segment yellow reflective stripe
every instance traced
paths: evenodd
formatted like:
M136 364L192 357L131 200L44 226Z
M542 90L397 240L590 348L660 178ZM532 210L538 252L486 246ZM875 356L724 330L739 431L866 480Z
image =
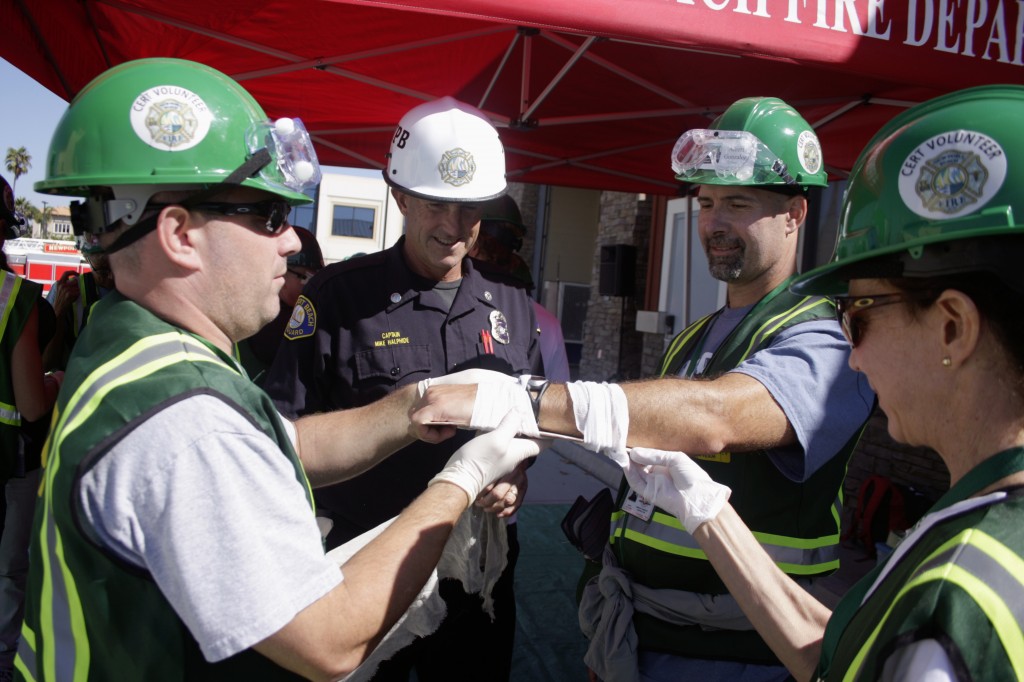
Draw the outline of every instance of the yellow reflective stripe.
M778 548L804 551L837 547L841 538L838 533L815 538L800 538L761 532L752 532L755 538L777 566L786 573L801 575L817 574L825 571L838 569L840 563L838 558L810 563L798 563L781 561L778 556L781 552ZM695 539L690 546L651 536L643 532L616 524L626 516L626 511L618 510L612 514L613 531L610 540L613 545L616 538L622 538L672 555L707 560L706 554L697 546ZM649 523L660 525L684 533L692 540L692 536L687 532L677 518L669 514L655 511Z
M13 307L11 303L16 298L21 286L22 278L9 273L5 273L3 284L0 288L0 338L6 329Z
M18 650L14 662L14 667L22 673L23 677L31 682L35 681L37 677L36 670L36 658L35 654L36 644L35 634L28 624L23 621L20 638L18 644Z
M664 357L660 371L659 376L663 377L675 356L681 349L707 322L711 317L710 315L701 319L674 339Z
M21 286L22 279L10 273L4 273L3 284L0 288L0 339L3 336L14 308L13 302L16 298ZM20 414L15 405L0 402L0 423L16 427L21 425Z
M819 298L807 306L807 301L813 297L807 296L788 310L771 318L755 331L747 348L741 357L740 362L744 361L755 347L766 337L774 333L791 319L815 308L820 305L833 305L829 299Z
M1 402L0 403L0 423L1 423L13 426L20 426L21 423L20 414L17 410L16 406Z
M956 564L946 562L915 576L903 586L853 660L843 679L852 681L857 677L868 654L899 601L915 588L932 581L947 581L959 587L972 598L993 625L1018 679L1024 679L1024 633L1012 612L1002 597L980 578ZM938 548L921 563L926 564L943 553L959 545L969 544L990 556L992 560L1000 564L1014 577L1024 576L1024 559L984 532L968 527Z
M70 628L68 635L74 642L73 651L57 651L55 646L45 647L42 676L46 679L64 679L70 672L72 680L86 680L91 654L78 590L63 554L62 542L53 514L53 481L61 466L59 454L63 441L89 418L112 390L181 361L224 364L213 352L200 343L181 333L171 332L141 339L119 355L94 370L75 390L58 419L51 434L50 459L45 470L46 479L41 544L43 575L40 620L43 632L54 633L58 624L54 620L55 600L55 577L60 582ZM127 372L111 375L112 371L152 348L169 342L186 348L169 354L161 354ZM64 669L58 676L58 655L63 663L73 658L73 672ZM60 575L55 574L55 563Z

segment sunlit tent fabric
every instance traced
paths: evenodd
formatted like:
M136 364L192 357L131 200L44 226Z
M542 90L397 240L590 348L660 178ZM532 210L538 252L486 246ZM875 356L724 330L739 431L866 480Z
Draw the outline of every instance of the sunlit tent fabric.
M137 57L172 56L204 62L238 79L272 116L300 116L312 134L322 163L380 169L395 125L403 113L420 102L449 94L481 108L493 118L507 147L509 180L602 189L670 194L677 192L668 161L674 140L687 128L702 127L736 98L757 95L779 96L800 110L818 132L832 177L843 177L870 136L901 109L942 93L977 84L1024 81L1024 10L1018 2L950 2L942 0L507 0L217 0L13 0L0 4L1 56L60 96L70 98L105 68Z

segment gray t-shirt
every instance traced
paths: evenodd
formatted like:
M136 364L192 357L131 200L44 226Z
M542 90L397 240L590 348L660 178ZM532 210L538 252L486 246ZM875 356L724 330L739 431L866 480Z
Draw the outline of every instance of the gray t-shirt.
M219 399L202 395L183 400L157 413L123 439L80 479L79 492L85 518L103 544L122 559L149 572L212 663L249 648L278 631L301 611L337 586L343 578L339 568L325 557L314 515L290 463L273 440ZM294 442L294 428L285 420Z

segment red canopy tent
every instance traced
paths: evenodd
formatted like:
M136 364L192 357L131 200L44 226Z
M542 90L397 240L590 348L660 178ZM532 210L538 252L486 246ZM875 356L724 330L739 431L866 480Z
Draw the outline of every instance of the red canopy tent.
M872 134L901 108L951 90L984 83L1023 81L1024 11L1019 3L951 2L944 0L637 0L335 0L176 0L2 0L0 55L60 96L70 98L105 68L139 57L174 56L207 63L237 78L273 116L300 116L313 134L322 164L380 168L397 120L416 103L449 94L482 108L499 127L508 152L509 179L516 181L665 194L675 191L668 160L674 140L685 129L702 126L735 99L750 95L775 95L796 106L820 133L828 169L840 177Z

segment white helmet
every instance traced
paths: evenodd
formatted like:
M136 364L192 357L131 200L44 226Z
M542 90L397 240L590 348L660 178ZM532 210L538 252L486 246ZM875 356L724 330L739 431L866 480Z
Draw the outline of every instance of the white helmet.
M481 111L451 97L444 97L415 107L403 116L393 137L384 176L388 184L404 192L423 199L450 202L481 202L503 195L506 191L504 150L497 132Z

